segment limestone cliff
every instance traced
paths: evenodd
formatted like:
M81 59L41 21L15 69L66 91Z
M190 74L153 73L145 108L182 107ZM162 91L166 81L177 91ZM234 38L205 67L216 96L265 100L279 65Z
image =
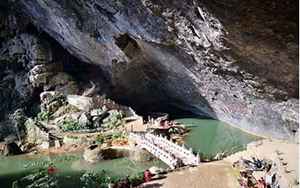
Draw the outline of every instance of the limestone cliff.
M99 74L93 75L103 77L101 84L108 88L108 93L116 99L133 106L138 110L149 109L159 110L161 106L170 106L222 120L230 124L255 133L278 138L291 138L298 130L299 119L298 114L298 32L297 7L295 1L267 1L213 0L194 1L172 0L21 0L12 2L9 6L14 6L22 13L16 17L26 18L38 29L46 33L73 56L83 62L95 65L99 68Z

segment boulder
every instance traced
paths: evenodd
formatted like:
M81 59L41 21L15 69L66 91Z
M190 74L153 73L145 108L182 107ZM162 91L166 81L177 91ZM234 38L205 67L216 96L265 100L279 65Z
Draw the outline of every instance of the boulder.
M102 121L104 119L108 117L109 116L109 112L106 110L99 109L95 109L90 112L90 113L92 117L93 126L96 128L97 128L101 127Z
M83 114L82 112L78 120L79 126L84 128L85 127L87 128L92 124L90 120L91 118L87 112L83 112Z
M50 143L46 141L42 142L39 146L40 149L49 149L50 147Z
M54 91L45 91L47 92L43 92L40 94L41 106L41 110L44 112L48 112L46 113L52 114L57 111L60 107L66 104L66 98L62 93Z
M58 92L52 91L46 91L41 93L40 94L40 101L43 103L49 103L54 97L58 95Z
M102 149L101 149L100 145L92 145L85 148L83 155L84 160L85 160L91 163L94 163L102 159L103 159L102 153Z
M59 118L64 115L72 113L78 113L79 110L73 106L72 106L68 104L63 106L61 106L54 114L53 113L51 117L54 119L57 118Z
M122 112L121 112L117 110L110 110L109 112L109 116L108 116L103 119L103 123L102 126L104 127L111 128L115 128L120 126L123 125L122 116L123 118L123 116Z
M72 112L74 113L70 113L65 116L67 119L72 119L70 120L78 121L81 116L82 113L80 112Z
M48 82L49 78L53 76L53 73L49 72L45 72L47 73L42 73L38 74L30 73L29 80L32 86L38 88L36 87L40 87L42 86Z
M5 144L5 147L3 151L3 155L7 156L9 155L13 155L22 154L22 151L19 147L15 142L13 142Z
M105 112L101 109L95 109L91 110L90 114L92 117L96 116L100 116Z
M98 128L100 128L102 123L102 118L98 117L94 117L92 118L93 126L93 127Z
M161 168L155 167L157 166L153 166L148 169L149 170L151 174L156 175L160 174L161 173L165 171Z
M19 108L21 109L17 109L14 113L10 115L10 119L12 123L14 126L13 131L16 135L18 140L21 140L22 136L23 138L24 132L24 124L27 119L27 118L23 110L23 109Z
M45 132L38 127L36 123L33 119L29 118L25 123L25 133L26 131L25 143L31 145L37 145L41 144L45 141L48 142L49 140L48 133Z
M92 98L88 97L86 97L78 95L67 95L67 101L69 104L74 106L80 110L84 111L88 111L92 109L93 105L93 103Z
M78 120L81 114L80 112L69 112L71 113L64 114L60 116L56 117L53 118L52 123L57 124L57 125L63 123L66 119L67 121L70 120L76 122L78 122Z
M21 128L24 124L27 118L25 114L23 109L20 108L16 110L15 111L10 117L10 118L16 126L17 126Z
M144 150L140 150L140 149L136 147L132 147L130 151L130 155L128 156L130 159L131 160L141 162L143 162L150 161L148 160L153 158L151 154L148 151Z

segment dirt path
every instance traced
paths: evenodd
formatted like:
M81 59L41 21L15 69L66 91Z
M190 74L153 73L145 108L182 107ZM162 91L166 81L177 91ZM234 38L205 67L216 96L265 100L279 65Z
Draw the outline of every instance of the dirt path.
M147 188L160 188L158 187L165 188L239 188L236 178L237 178L238 172L232 168L230 163L222 161L218 161L220 162L204 163L197 167L193 168L189 168L184 170L173 172L167 175L166 179L157 180L146 184L140 187Z

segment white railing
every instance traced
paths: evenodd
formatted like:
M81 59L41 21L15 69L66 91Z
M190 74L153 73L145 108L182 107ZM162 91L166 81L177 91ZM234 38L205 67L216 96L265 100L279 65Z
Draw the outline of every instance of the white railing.
M193 148L187 149L187 147L186 149L184 145L180 146L175 143L174 143L166 138L162 137L163 136L158 136L148 133L144 136L149 140L158 145L166 150L170 153L182 160L182 162L186 165L199 165L200 163L200 158L198 154L196 155L193 154L192 149Z
M134 133L130 133L130 138L136 141L136 142L140 147L144 148L167 164L172 168L175 168L177 164L178 164L180 160L182 161L184 165L199 165L200 163L200 159L198 154L194 155L191 148L187 149L184 145L180 146L165 138L161 136L157 136L149 133L139 135Z
M149 142L144 141L142 145L140 145L151 153L156 157L163 161L164 162L173 169L175 168L178 162L178 159L174 158L168 153L156 146L152 144L147 143Z
M176 167L179 161L170 154L160 148L153 143L151 143L151 141L147 139L143 136L131 133L130 135L131 139L134 139L138 145L140 147L145 149L155 156L161 160L173 169Z

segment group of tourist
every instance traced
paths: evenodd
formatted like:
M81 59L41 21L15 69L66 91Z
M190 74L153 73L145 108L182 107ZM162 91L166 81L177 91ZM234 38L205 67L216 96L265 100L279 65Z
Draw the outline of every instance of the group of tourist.
M253 157L252 160L242 159L238 161L233 164L234 167L240 167L240 177L238 180L241 187L242 188L279 188L277 171L276 164L269 161L257 159ZM262 177L258 178L254 176L254 172L258 172L259 171L264 172Z

